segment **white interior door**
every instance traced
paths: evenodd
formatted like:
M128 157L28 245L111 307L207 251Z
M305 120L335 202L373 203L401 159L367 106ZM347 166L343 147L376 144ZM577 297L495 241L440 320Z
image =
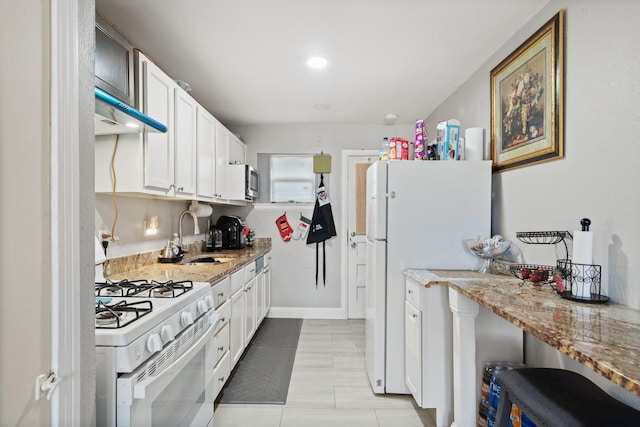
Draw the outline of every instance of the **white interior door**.
M348 318L365 318L366 277L366 171L369 165L377 159L377 152L373 150L364 150L356 154L347 156L348 172L347 181L347 212L348 220L346 257L347 269L347 282Z

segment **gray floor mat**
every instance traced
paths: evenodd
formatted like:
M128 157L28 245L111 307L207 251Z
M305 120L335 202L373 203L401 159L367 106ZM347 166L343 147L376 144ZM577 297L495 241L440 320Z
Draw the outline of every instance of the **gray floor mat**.
M302 323L302 319L276 319L266 318L257 332L248 348L239 362L232 376L224 387L218 400L219 403L232 404L285 404Z

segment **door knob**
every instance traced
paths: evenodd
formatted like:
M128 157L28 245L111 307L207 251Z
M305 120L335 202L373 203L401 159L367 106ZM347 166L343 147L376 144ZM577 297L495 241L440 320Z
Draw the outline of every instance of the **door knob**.
M353 248L356 248L357 244L354 242L352 242L350 246Z

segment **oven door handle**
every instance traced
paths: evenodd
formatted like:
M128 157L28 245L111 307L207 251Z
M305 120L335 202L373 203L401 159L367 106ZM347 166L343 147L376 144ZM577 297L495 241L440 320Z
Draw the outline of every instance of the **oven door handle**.
M212 342L212 339L215 323L209 323L209 328L189 350L178 358L168 367L159 374L155 376L148 377L133 386L133 399L145 399L150 398L152 400L178 375L197 353L207 345ZM123 391L120 386L125 384L118 384L118 392ZM130 386L128 394L131 392Z

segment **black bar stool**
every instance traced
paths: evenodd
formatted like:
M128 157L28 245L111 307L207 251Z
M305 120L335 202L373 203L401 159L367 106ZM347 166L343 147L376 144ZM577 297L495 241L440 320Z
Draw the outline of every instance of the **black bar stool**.
M495 373L495 377L502 387L496 417L496 427L508 427L512 404L516 405L539 427L623 427L640 426L640 412L613 398L585 377L568 370L544 368L524 368Z

